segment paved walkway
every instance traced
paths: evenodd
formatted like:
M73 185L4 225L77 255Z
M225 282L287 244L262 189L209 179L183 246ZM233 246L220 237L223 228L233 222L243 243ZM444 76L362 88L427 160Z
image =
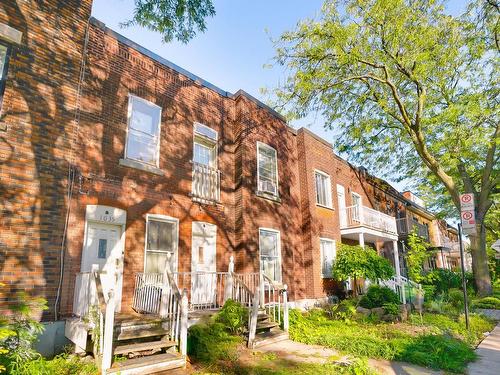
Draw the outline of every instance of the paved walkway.
M468 373L471 375L496 375L500 374L500 322L486 339L485 338L477 348L475 352L479 357L479 359L468 366Z

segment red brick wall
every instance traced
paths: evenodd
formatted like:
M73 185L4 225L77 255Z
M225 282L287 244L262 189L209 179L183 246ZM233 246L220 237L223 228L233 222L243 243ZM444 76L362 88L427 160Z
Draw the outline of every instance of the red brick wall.
M53 316L53 308L59 277L61 243L66 207L65 195L75 110L77 88L86 22L90 14L91 0L67 0L28 1L11 0L0 2L0 22L23 32L21 45L13 45L6 87L0 118L0 282L7 285L0 289L0 310L4 310L20 291L30 291L48 299L50 309L45 318Z

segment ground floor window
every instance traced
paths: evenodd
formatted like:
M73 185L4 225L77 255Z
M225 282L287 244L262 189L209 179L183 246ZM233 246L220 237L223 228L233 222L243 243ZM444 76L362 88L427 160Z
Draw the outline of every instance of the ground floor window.
M281 282L281 267L280 244L280 232L270 229L259 229L259 238L260 260L260 268L261 272L274 281Z
M147 273L163 273L167 262L168 256L170 253L170 260L171 270L175 272L177 263L176 259L177 247L177 231L178 221L172 218L148 215L146 233L145 271Z
M336 245L335 241L330 239L324 238L320 238L320 249L322 265L322 269L321 270L323 278L332 278L332 269L334 261L336 257Z

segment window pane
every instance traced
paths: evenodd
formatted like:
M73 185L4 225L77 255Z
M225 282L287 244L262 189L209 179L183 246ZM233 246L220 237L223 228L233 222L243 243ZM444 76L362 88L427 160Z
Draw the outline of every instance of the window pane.
M267 231L261 231L260 238L260 247L261 255L263 256L267 256L276 257L277 255L277 233L275 233Z
M158 128L160 117L161 112L160 108L149 104L141 100L131 97L132 101L132 111L130 121L130 128L134 129L141 132L148 134L152 136L156 136L158 132Z
M194 145L194 154L193 161L197 163L212 167L216 166L215 165L215 151L214 147L209 147L203 144L196 142Z
M148 224L147 246L147 250L155 250L168 251L173 252L174 248L174 223L168 222L150 220Z
M146 263L145 272L148 273L163 273L164 271L167 259L167 253L146 252Z
M156 139L147 135L135 131L129 128L127 151L127 158L133 159L147 163L152 164L156 164L156 158L157 148Z
M258 187L260 191L271 192L269 193L276 194L277 192L277 176L276 155L275 150L260 146L258 148L258 177L259 175Z
M320 244L322 257L322 273L324 277L332 277L332 271L333 263L335 259L335 242L328 240L320 240Z
M260 230L259 233L260 262L261 266L261 271L272 280L281 281L281 267L280 263L279 252L278 233L264 230Z
M211 139L213 140L217 140L217 132L214 130L206 126L204 126L200 124L195 124L195 133L196 133Z
M3 72L7 57L7 47L3 45L0 45L0 80L4 79L3 74Z

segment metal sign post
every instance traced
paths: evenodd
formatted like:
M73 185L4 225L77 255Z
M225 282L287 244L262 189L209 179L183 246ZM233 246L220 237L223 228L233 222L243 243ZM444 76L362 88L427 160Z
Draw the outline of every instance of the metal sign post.
M462 279L462 283L464 299L464 309L465 317L466 329L469 330L469 315L468 306L467 287L465 273L465 264L463 244L462 237L462 225L458 223L458 232L460 251L461 267Z

